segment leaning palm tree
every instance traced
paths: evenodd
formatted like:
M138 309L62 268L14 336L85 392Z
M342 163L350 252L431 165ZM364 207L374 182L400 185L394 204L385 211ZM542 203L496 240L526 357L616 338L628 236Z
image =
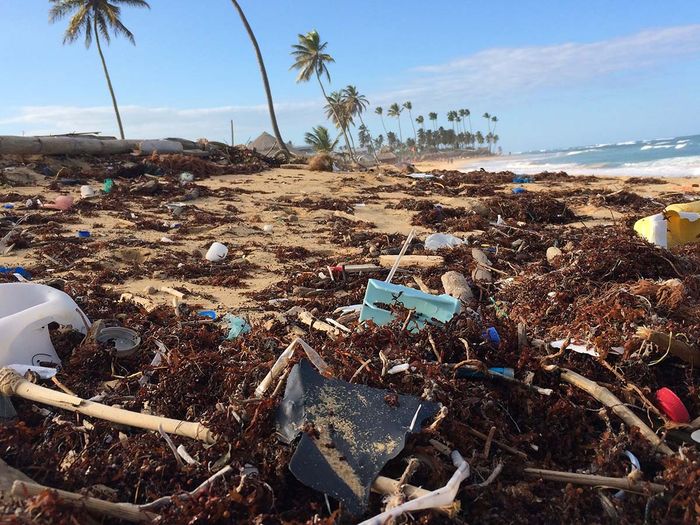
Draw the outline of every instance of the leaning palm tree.
M289 159L291 155L286 145L281 136L276 117L269 82L261 52L256 38L248 21L237 0L231 0L234 7L237 11L246 30L253 46L255 51L266 95L269 113L274 134L280 149Z
M321 79L322 74L326 76L330 84L330 74L326 64L335 62L332 56L324 52L327 46L327 42L321 42L319 34L315 29L305 34L298 34L298 43L292 46L293 51L291 53L295 60L290 69L296 69L299 71L296 82L308 82L313 75L318 80L323 96L330 105L330 102ZM347 133L343 131L344 138L352 159L355 160ZM335 121L340 121L338 115L335 115ZM331 105L334 113L336 108Z
M493 116L492 115L491 120L494 124L493 126L492 133L496 134L495 133L498 121L498 120L497 116Z
M398 103L393 103L389 108L387 112L388 116L397 118L398 125L399 131L399 143L403 143L401 126L400 121L400 113L402 112L403 108L398 105Z
M367 97L359 93L356 87L352 85L348 85L342 92L342 99L344 104L348 109L351 116L357 116L359 119L362 127L364 127L368 142L371 143L372 139L371 134L363 121L362 114L370 104ZM379 163L376 152L372 149L376 163Z
M447 118L448 122L452 123L453 130L454 132L454 125L456 114L456 112L452 111L448 111L447 114Z
M420 115L415 118L415 122L419 124L420 128L423 129L424 123L424 117L421 115Z
M408 111L409 115L409 120L411 124L414 134L414 139L417 143L417 138L415 126L413 122L413 119L411 111L412 109L412 104L409 100L402 105L402 107Z
M144 0L81 0L49 0L53 5L49 13L49 22L54 23L68 15L72 15L65 33L63 43L73 43L84 34L85 48L89 48L94 37L103 68L118 124L121 139L125 138L121 119L116 98L100 42L100 34L109 45L111 39L110 29L114 36L124 36L135 46L134 36L120 20L121 9L119 4L123 4L128 6L150 8L149 4Z
M321 125L312 128L312 132L305 132L305 142L311 146L316 153L331 153L337 145L339 139L331 140L328 129Z
M491 122L491 115L487 112L486 112L481 116L487 120L487 126L488 124L489 133L491 130L490 124Z
M464 115L468 118L469 124L469 130L471 134L472 132L472 127L470 114L470 110L465 108L464 111Z
M434 132L435 131L437 131L436 126L438 116L437 113L433 112L430 112L428 117L433 123Z

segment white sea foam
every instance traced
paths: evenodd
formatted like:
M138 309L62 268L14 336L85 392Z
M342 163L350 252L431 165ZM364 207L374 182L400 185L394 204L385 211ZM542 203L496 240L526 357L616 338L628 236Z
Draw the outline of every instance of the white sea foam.
M622 142L616 143L616 146L618 146L633 145L637 143L637 141L624 141L626 142Z
M676 144L675 149L681 149L687 146L688 143L686 142L684 143L680 143Z
M653 149L653 146L651 145L645 145L641 147L640 150L643 151L651 149Z

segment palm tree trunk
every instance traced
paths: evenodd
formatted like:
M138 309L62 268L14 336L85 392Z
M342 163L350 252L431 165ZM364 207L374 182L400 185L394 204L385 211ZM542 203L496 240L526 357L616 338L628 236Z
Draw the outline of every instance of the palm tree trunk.
M254 48L256 55L265 90L272 128L280 149L288 158L292 156L283 140L280 133L276 117L269 82L261 52L256 38L237 0L231 0L234 7L237 11L246 30Z
M418 141L413 119L412 116L411 110L409 110L409 116L414 134L414 139L416 143L416 145Z
M103 67L111 97L118 124L121 139L124 140L125 138L123 127L119 111L117 102L103 53L101 47L97 25L96 19L93 19L94 33L98 51Z
M385 135L386 137L388 134L387 130L385 124L385 123L383 119L383 115L381 114L380 113L380 117L383 129L384 129Z
M317 70L316 76L324 97L328 103L332 111L335 118L337 124L340 125L340 121L333 105L330 100L329 100L319 74ZM340 126L346 145L350 154L351 159L356 162L356 159L353 150L350 145L350 142L348 136L344 127Z
M397 115L397 119L398 125L400 142L403 144L402 133L400 121L400 114Z

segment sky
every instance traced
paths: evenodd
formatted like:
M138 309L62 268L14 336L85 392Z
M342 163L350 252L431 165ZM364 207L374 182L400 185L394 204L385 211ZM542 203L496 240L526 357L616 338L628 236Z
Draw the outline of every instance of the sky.
M486 3L467 0L323 0L239 0L259 41L266 65L283 139L299 144L312 125L327 124L318 83L297 84L289 50L299 34L316 28L336 62L330 65L332 91L353 83L372 103L364 120L374 135L384 131L373 107L412 101L414 117L437 111L440 125L448 127L447 110L469 108L473 130L487 131L483 112L499 116L497 133L504 151L523 151L696 134L700 133L700 0L494 0ZM104 49L128 138L199 137L230 142L230 119L235 121L235 143L245 143L271 128L262 84L253 49L236 12L228 0L150 0L151 10L123 7L122 21L135 34L136 46L116 38ZM99 131L107 135L117 135L116 121L96 47L86 49L82 42L61 45L67 20L49 25L47 0L0 0L0 135L25 135ZM406 111L400 118L404 137L414 134ZM398 132L396 119L384 118L388 130Z

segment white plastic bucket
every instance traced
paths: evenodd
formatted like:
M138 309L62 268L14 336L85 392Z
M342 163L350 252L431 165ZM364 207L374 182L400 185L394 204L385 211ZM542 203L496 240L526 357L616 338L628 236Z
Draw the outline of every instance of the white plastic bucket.
M208 261L214 262L218 262L226 258L228 252L228 248L223 244L218 242L214 242L210 247L205 256Z

